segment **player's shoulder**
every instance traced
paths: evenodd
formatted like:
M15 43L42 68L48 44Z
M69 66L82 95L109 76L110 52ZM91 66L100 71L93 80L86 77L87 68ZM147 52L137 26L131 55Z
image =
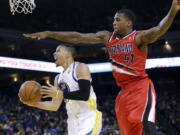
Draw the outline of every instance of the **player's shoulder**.
M112 32L105 30L101 30L103 31L98 31L96 34L97 37L106 41L107 43L107 41L112 34Z
M136 30L136 36L140 36L144 34L145 32L145 30Z
M87 64L80 62L79 63L78 61L77 68L75 69L83 71L84 70L89 70L89 68Z
M77 67L76 68L76 74L77 78L88 78L89 80L90 76L90 71L88 65L87 65L84 63L78 63Z
M136 30L136 34L143 34L145 31L146 30Z
M137 30L135 37L134 38L137 46L141 45L142 40L144 33L145 35L145 30L139 30L138 32Z

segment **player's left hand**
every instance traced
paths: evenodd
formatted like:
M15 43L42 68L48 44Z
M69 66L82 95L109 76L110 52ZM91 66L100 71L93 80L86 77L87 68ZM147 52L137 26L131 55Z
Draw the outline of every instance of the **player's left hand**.
M173 0L172 7L176 12L180 10L180 0Z
M41 91L40 89L42 96L43 94L43 98L47 98L51 97L52 98L56 98L57 94L58 88L50 84L47 85L49 86L42 86ZM61 90L60 92L62 92Z

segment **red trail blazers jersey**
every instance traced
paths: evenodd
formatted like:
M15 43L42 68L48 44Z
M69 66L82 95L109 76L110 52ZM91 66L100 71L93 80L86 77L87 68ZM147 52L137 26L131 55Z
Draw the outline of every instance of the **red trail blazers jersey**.
M109 54L112 67L112 72L117 84L118 85L122 87L131 82L136 80L144 78L148 76L145 71L145 67L147 55L147 53L145 53L139 50L139 49L135 43L135 36L137 32L138 31L133 31L133 32L121 39L120 39L117 37L115 32L113 32L111 37L109 41L106 45L108 49L108 52Z

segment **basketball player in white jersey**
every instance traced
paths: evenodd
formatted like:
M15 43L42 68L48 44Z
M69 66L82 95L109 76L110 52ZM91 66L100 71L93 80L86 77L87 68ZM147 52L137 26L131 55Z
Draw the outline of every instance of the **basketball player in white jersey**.
M74 48L64 45L59 45L56 50L57 51L53 54L55 60L56 66L62 66L64 69L64 71L56 76L55 81L54 80L55 85L53 86L49 84L49 86L42 86L41 93L42 95L43 93L43 98L52 97L52 101L45 101L34 103L35 104L30 103L26 103L24 104L42 109L52 111L57 111L58 109L61 105L63 99L65 100L68 117L67 123L68 125L68 135L99 135L102 127L102 114L97 109L96 100L96 96L93 90L93 88L91 84L91 78L89 69L87 65L83 63L75 62L73 56L74 52Z

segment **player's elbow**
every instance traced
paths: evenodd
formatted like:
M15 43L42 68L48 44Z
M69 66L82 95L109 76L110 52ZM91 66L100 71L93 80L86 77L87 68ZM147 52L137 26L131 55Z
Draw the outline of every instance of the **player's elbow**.
M90 94L91 93L87 93L83 96L82 100L84 101L88 101Z
M87 98L82 98L82 101L88 101L89 97Z
M150 38L148 42L149 43L153 43L158 40L159 36L155 36L155 35L151 37Z

